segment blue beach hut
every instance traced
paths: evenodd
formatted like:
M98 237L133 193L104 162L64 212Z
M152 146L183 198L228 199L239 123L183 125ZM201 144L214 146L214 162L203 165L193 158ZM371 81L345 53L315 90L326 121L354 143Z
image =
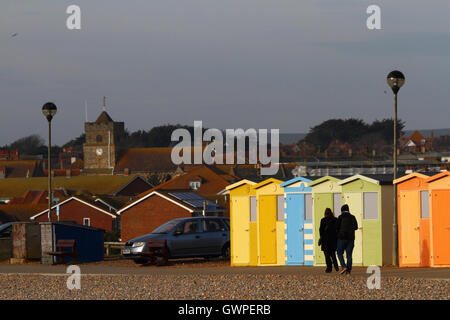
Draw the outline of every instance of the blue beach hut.
M302 177L297 177L280 184L284 188L285 204L285 239L286 261L286 265L314 265L313 223L312 218L312 188L306 185L312 181Z

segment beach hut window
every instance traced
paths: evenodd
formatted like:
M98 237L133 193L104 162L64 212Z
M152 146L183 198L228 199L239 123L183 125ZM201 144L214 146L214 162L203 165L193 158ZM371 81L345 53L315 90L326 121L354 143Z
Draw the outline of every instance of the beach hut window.
M312 195L310 194L305 194L305 211L304 209L305 215L305 220L312 220Z
M364 192L363 196L364 200L363 199L364 208L363 212L365 221L366 220L377 220L378 218L379 211L378 198L378 193L376 192Z
M429 192L427 191L421 191L421 218L429 218Z
M342 194L340 193L334 193L333 196L334 209L334 213L335 217L337 217L341 214L342 200Z
M277 220L279 221L284 220L284 197L283 195L279 195L278 197L277 195Z
M251 196L250 199L250 222L256 222L257 220L257 201L255 196Z

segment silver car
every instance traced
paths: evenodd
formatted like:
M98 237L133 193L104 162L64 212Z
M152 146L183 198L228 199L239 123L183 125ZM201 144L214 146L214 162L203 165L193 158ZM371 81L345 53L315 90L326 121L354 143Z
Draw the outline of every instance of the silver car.
M221 217L194 217L190 218L181 218L172 220L160 226L151 233L133 239L127 242L122 251L124 257L133 259L137 263L145 263L149 262L161 264L166 264L168 259L173 258L212 257L223 256L228 259L230 255L230 227L229 218Z

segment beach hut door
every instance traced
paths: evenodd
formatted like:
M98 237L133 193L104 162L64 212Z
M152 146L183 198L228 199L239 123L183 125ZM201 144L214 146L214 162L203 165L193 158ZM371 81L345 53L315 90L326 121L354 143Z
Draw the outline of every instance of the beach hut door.
M419 232L420 220L418 207L419 201L419 193L415 191L408 191L406 192L401 192L400 195L401 221L400 231L401 239L401 258L403 264L412 265L420 265L420 237Z
M233 251L232 251L234 263L243 264L248 264L250 260L250 236L249 232L250 210L250 202L248 197L233 197L233 224L232 228L233 234Z
M449 248L450 240L450 190L437 190L433 192L432 212L433 226L434 262L438 265L446 265L450 264L450 252Z
M258 200L260 201L258 207L259 211L259 215L260 259L261 264L277 264L277 245L276 230L277 208L277 196L260 196Z
M287 196L286 207L287 219L286 223L287 227L287 255L288 263L300 264L304 263L304 220L305 200L305 196L302 194L295 194Z
M357 221L359 229L355 233L355 240L353 254L352 256L354 264L362 264L363 258L362 237L363 239L362 232L363 232L362 227L363 226L362 221L363 210L362 205L362 193L356 192L358 193L347 193L345 196L345 200L346 204L348 204L350 211L355 217Z

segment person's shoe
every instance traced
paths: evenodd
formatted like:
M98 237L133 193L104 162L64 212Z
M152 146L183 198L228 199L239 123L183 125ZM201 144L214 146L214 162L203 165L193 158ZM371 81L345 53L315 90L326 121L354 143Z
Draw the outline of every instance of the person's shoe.
M332 271L332 269L326 269L325 272L327 273L331 273Z
M335 269L338 273L339 272L339 268L336 264Z
M347 269L345 272L346 275L350 275L351 274L351 270Z
M343 274L347 272L347 268L342 268L340 272L339 273L339 274Z

